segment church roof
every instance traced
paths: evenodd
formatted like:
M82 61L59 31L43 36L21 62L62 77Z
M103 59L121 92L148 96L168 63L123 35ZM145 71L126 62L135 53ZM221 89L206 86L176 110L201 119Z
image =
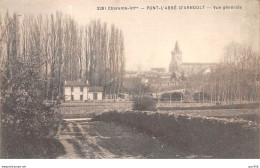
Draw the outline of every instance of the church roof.
M178 41L176 41L174 51L175 54L180 53L181 53L179 46Z

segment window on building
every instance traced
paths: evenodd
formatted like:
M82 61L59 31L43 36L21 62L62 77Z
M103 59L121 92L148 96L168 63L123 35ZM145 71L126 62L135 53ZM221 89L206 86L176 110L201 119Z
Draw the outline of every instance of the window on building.
M72 86L71 88L71 92L73 92L74 88Z
M74 97L75 96L71 95L71 100L74 101Z
M83 87L80 87L80 91L83 92Z
M83 95L80 95L80 100L83 101Z
M93 93L93 99L96 100L97 100L97 93Z

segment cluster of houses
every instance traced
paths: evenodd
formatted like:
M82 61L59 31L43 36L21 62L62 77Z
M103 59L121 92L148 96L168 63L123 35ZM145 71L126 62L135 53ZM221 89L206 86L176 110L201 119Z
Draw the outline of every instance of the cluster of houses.
M129 91L129 96L131 89L133 92L136 88L140 88L140 84L150 87L150 91L154 92L161 91L186 88L187 82L185 78L192 75L196 75L203 74L203 75L211 73L216 68L216 63L184 63L182 60L182 52L180 49L177 40L174 49L171 53L172 60L169 64L169 68L168 72L165 68L153 68L149 71L145 72L129 71L125 72L124 76L123 85L124 88ZM87 82L79 81L64 81L64 93L65 101L89 101L102 100L104 96L102 95L103 91L103 87L91 86Z
M142 84L146 84L149 85L152 90L171 89L176 89L185 88L186 83L185 80L187 77L199 75L206 75L211 73L215 69L217 64L215 63L187 63L182 61L182 52L177 41L176 41L174 49L171 53L171 62L169 63L169 67L168 71L164 68L153 68L149 71L144 72L130 71L125 73L125 78L123 82L126 87L130 89L131 89L131 85L134 85L139 80Z

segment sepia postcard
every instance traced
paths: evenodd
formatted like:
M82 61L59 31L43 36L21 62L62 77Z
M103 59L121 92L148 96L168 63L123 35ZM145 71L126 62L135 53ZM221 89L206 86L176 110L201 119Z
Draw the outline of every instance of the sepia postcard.
M260 159L259 130L260 30L260 0L54 0L0 0L0 85L1 97L0 101L1 141L0 164L2 168L20 167L26 168L26 164L9 164L5 161L10 159L79 159L83 160L96 159L167 159L171 160L218 159ZM248 167L257 168L260 164L249 162Z

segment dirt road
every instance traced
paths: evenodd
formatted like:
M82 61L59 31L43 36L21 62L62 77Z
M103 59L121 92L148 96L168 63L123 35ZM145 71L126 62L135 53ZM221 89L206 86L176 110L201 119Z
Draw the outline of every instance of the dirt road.
M111 123L96 121L92 122L87 119L83 120L73 120L65 121L59 131L59 136L60 142L65 146L66 155L60 156L58 158L203 158L202 156L190 155L185 154L180 151L175 149L171 146L166 145L161 142L157 139L148 135L139 132L134 129L124 126Z

